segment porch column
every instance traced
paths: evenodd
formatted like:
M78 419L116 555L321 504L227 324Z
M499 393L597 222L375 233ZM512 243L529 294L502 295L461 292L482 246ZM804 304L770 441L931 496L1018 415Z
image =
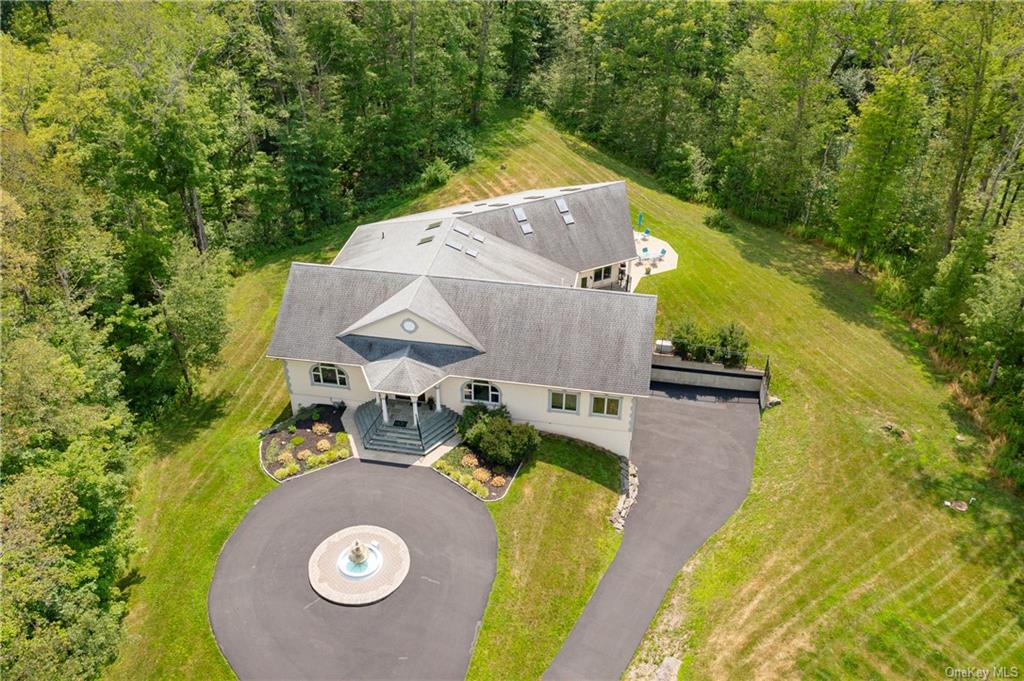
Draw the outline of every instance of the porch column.
M435 386L435 411L438 412L440 411L442 406L441 403L441 395L440 386Z
M385 426L389 419L387 405L387 399L386 395L382 395L381 400L383 415L383 419Z
M417 426L419 425L418 420L418 401L414 398L412 401L414 425Z

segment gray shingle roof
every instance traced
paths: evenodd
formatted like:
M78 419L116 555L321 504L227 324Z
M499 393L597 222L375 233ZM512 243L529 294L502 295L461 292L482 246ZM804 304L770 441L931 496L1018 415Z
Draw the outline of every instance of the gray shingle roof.
M332 263L340 266L408 273L574 286L576 271L530 252L457 219L440 219L412 220L403 219L359 226L352 234ZM447 246L448 241L461 245L460 251ZM456 227L469 232L469 236L456 232ZM468 254L469 249L474 249L475 257ZM473 236L483 236L483 242ZM427 228L439 222L438 227Z
M394 271L519 281L534 281L557 284L567 270L574 273L636 258L625 184L620 181L567 188L539 189L400 217L359 227L336 258L334 264ZM461 267L446 271L424 267L424 249L411 248L419 239L410 239L405 246L386 235L413 232L418 235L444 234L429 242L447 257L443 243L452 236L469 244L470 238L451 234L449 230L457 223L469 224L472 229L500 239L504 246L522 249L514 256L502 253L492 260L477 262L475 269L503 268L488 275L462 272ZM523 210L533 231L525 235L513 211L517 207ZM556 204L557 199L564 200L574 221L570 226L566 224ZM435 221L442 221L441 228L428 232L424 228ZM526 277L516 269L541 268ZM522 252L532 254L533 258L523 258ZM561 267L563 272L552 271L551 267ZM501 266L511 259L511 266ZM573 286L571 279L564 285Z
M382 359L364 365L364 371L370 388L374 391L412 395L417 395L422 393L445 377L445 373L436 367L416 360L411 357L411 348L406 347Z
M395 354L450 375L623 394L648 395L656 297L563 287L430 276L428 281L479 341L485 352L466 347L417 343L353 335L339 337L340 333L416 280L416 275L330 266L293 263L268 354L272 357L362 365L395 358ZM408 362L394 379L416 383L426 379L426 373L406 377L422 369ZM384 365L368 371L388 376L396 367Z

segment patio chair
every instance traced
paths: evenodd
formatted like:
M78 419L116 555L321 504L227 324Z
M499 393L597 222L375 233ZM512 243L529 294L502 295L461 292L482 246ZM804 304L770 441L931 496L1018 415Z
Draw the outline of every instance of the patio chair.
M643 233L643 239L646 240L651 236L651 232L650 228L646 228Z
M641 260L645 260L649 258L649 250L646 246L642 248L641 255Z
M667 249L666 248L662 248L658 257L660 261L665 259L667 253Z

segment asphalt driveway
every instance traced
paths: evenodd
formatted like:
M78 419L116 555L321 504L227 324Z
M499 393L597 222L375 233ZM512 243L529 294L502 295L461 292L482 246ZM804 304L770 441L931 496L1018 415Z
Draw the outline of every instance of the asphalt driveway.
M746 496L750 485L759 420L756 395L652 384L653 397L639 400L631 456L638 468L640 484L638 500L627 519L622 544L574 628L546 674L544 679L618 679L629 663L673 579L696 549L729 518Z
M209 621L222 651L240 679L463 679L495 573L497 542L492 519L485 506L426 467L401 468L351 461L282 484L260 500L246 516L223 548L208 596ZM339 529L356 524L378 524L401 535L411 553L411 570L400 588L381 602L363 607L339 606L319 598L308 582L307 562L311 553L322 540Z

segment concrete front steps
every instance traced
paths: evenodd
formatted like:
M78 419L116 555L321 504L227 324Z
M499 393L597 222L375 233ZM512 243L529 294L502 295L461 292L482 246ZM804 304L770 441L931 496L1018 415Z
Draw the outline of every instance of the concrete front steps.
M459 415L445 406L436 412L424 409L420 413L420 426L398 427L384 424L380 407L375 401L368 401L358 407L355 414L356 423L365 448L382 451L412 455L418 457L455 435L455 425Z

